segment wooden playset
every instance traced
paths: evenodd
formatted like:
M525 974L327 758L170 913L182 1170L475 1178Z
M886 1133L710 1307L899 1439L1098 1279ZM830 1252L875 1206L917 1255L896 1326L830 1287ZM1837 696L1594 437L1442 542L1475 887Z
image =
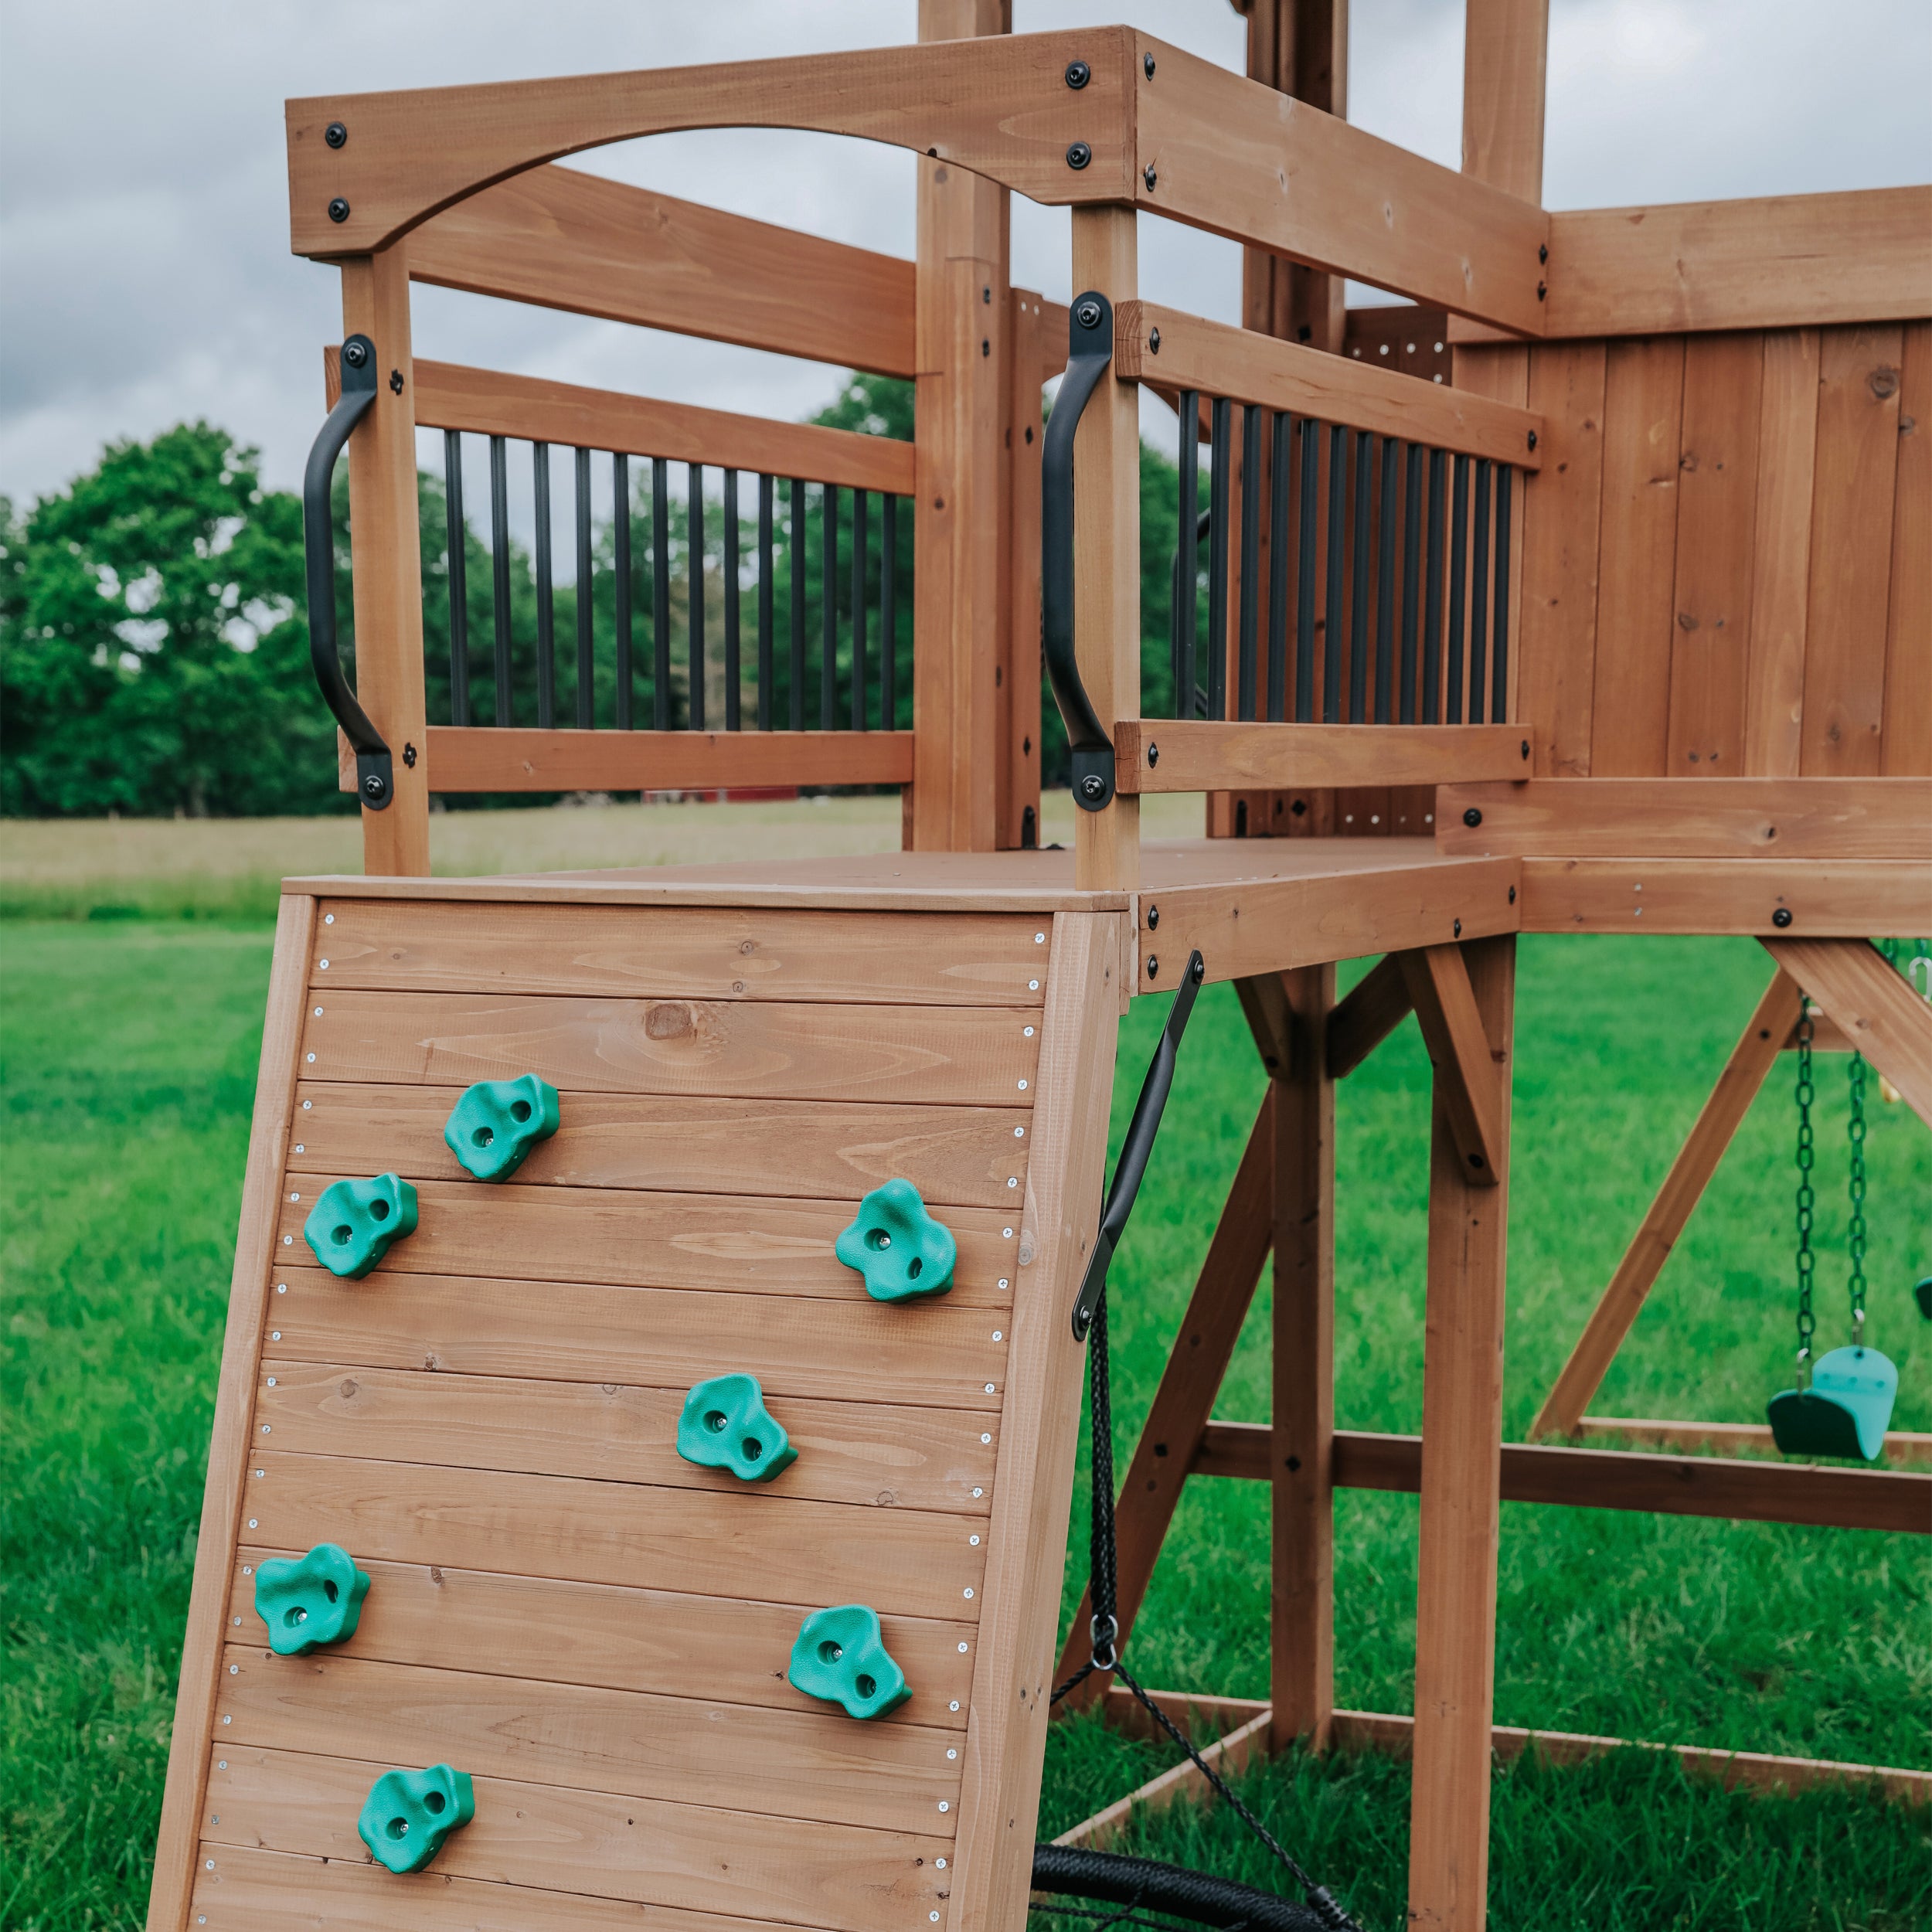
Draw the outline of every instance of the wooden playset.
M1484 1922L1491 1754L1525 1744L1491 1716L1497 1531L1503 1500L1932 1531L1932 1482L1896 1438L1872 1467L1692 1453L1770 1432L1587 1417L1588 1401L1746 1106L1781 1051L1854 1050L1932 1119L1932 1007L1873 941L1932 928L1932 189L1551 214L1542 208L1543 0L1469 0L1461 171L1365 134L1345 120L1346 0L1250 0L1245 77L1120 27L1015 36L1002 0L921 0L918 45L730 65L290 102L293 247L342 271L344 322L309 483L311 638L365 831L364 876L290 880L283 901L149 1927L664 1927L667 1932L1012 1932L1025 1921L1052 1692L1097 1650L1089 1603L1055 1650L1097 1243L1118 1019L1133 996L1234 981L1269 1082L1120 1501L1114 1617L1122 1649L1188 1478L1263 1481L1273 1492L1272 1698L1154 1693L1212 1767L1300 1740L1396 1750L1413 1759L1410 1920L1464 1932ZM1769 989L1527 1444L1500 1430L1515 939L1519 931L1756 935L1774 961ZM452 880L430 876L432 794L835 785L901 787L905 849L891 856ZM1334 1088L1413 1010L1434 1064L1423 1434L1410 1438L1333 1426ZM910 443L414 360L412 280L914 379ZM862 137L920 156L916 261L835 245L559 166L570 153L668 131L748 126ZM1331 1505L1338 1485L1420 1492L1417 1682L1412 1716L1333 1708ZM1168 712L1143 715L1139 422L1145 386L1184 424ZM1192 223L1245 249L1243 328L1141 300L1140 221ZM1273 1422L1213 1420L1220 1379L1268 1254L1274 1259ZM1008 196L1072 209L1071 304L1009 285ZM1039 849L1042 668L1071 746L1073 845ZM1922 1801L1926 1774L1685 1751L1719 1775L1770 1784L1862 1775ZM492 631L471 634L464 442L488 454ZM537 503L534 636L512 621L509 446ZM329 474L348 451L355 689L338 664ZM552 580L553 457L577 532L573 637ZM1204 794L1202 838L1142 840L1143 796ZM418 432L444 432L447 531L419 530ZM1155 1721L1104 1666L1061 1700ZM1883 1284L1862 1364L1912 1311ZM424 559L451 645L426 665ZM1345 275L1403 299L1349 311ZM1192 1761L1129 1803L1204 1785ZM1345 998L1337 962L1381 956ZM1120 1808L1067 1835L1100 1845Z

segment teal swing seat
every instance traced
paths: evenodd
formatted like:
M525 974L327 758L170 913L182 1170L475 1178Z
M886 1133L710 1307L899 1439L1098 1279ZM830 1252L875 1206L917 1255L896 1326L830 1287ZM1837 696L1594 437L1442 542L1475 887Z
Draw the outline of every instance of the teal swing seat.
M1808 1388L1786 1389L1773 1396L1767 1409L1777 1448L1786 1454L1859 1458L1870 1462L1879 1456L1896 1396L1898 1378L1896 1366L1877 1350L1854 1345L1832 1350L1818 1360Z

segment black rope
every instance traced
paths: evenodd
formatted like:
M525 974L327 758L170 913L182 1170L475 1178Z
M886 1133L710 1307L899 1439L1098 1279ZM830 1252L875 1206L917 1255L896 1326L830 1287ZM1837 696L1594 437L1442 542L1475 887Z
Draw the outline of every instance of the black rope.
M1090 1343L1090 1423L1091 1437L1092 1512L1090 1547L1092 1651L1089 1661L1051 1693L1049 1703L1056 1703L1096 1671L1113 1674L1121 1680L1170 1739L1181 1747L1206 1780L1301 1886L1310 1908L1331 1932L1360 1932L1349 1913L1287 1851L1128 1670L1118 1657L1117 1577L1107 1297L1104 1285L1095 1305Z

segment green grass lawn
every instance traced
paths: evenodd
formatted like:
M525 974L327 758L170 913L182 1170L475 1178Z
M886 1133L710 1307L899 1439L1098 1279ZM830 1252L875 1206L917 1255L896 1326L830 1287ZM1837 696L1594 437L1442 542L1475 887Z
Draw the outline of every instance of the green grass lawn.
M138 1925L143 1916L217 1361L270 944L264 927L128 920L10 925L0 934L6 1120L0 1587L6 1650L0 1699L0 1927L17 1932ZM1923 1539L1511 1505L1505 1509L1495 1702L1499 1722L1932 1767L1932 1546ZM1505 1423L1520 1435L1643 1209L1769 970L1761 951L1743 941L1533 939L1522 947ZM1646 1753L1559 1772L1529 1761L1496 1776L1492 1920L1496 1927L1898 1932L1932 1924L1932 1818L1845 1790L1788 1801L1731 1798ZM1753 1420L1789 1372L1792 1342L1790 1063L1753 1111L1597 1403L1604 1413ZM1427 1063L1412 1022L1344 1087L1339 1103L1337 1419L1345 1427L1413 1430L1420 1413ZM1128 1454L1260 1093L1260 1071L1231 992L1210 988L1192 1027L1155 1166L1113 1278L1117 1455ZM1266 1694L1267 1498L1260 1485L1200 1481L1184 1502L1130 1657L1146 1682L1240 1695ZM1363 1758L1281 1761L1246 1781L1247 1798L1376 1927L1401 1923L1408 1790L1403 1766ZM1345 1492L1338 1506L1337 1695L1345 1706L1406 1712L1411 1698L1416 1507L1413 1498ZM1872 1088L1869 1338L1900 1366L1900 1427L1932 1429L1932 1332L1911 1311L1909 1283L1927 1267L1932 1138ZM1048 1835L1139 1783L1162 1758L1084 1723L1055 1728L1040 1824ZM1843 1325L1844 1063L1827 1060L1820 1078L1821 1335ZM1227 1813L1181 1810L1139 1828L1138 1849L1264 1879ZM1218 1413L1264 1418L1268 1304L1265 1284ZM1165 1002L1138 1001L1126 1026L1115 1128L1123 1125ZM1085 1509L1077 1500L1067 1607L1084 1573Z

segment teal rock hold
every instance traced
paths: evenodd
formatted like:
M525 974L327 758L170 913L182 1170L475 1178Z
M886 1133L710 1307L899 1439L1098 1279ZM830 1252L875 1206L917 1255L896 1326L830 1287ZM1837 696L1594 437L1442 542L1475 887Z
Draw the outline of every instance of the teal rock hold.
M957 1249L952 1233L928 1213L916 1188L907 1180L895 1177L863 1197L856 1219L838 1235L834 1247L838 1260L863 1275L869 1294L877 1301L892 1302L944 1293L952 1285Z
M678 1454L695 1465L726 1470L744 1481L769 1481L798 1458L783 1427L767 1411L758 1380L747 1373L731 1373L702 1381L689 1390L680 1418L676 1439Z
M557 1132L560 1116L556 1090L536 1074L528 1073L512 1080L480 1081L468 1087L446 1122L444 1138L457 1159L474 1178L487 1182L502 1181L513 1175L538 1143Z
M1817 1361L1808 1389L1784 1390L1771 1400L1767 1412L1777 1447L1784 1454L1876 1460L1880 1454L1896 1400L1898 1378L1896 1366L1876 1349L1851 1345L1830 1351Z
M840 1704L853 1719L871 1719L883 1716L903 1702L912 1694L903 1672L885 1648L878 1614L867 1605L852 1604L820 1610L805 1618L794 1642L787 1675L792 1685L808 1696Z
M413 1232L417 1225L417 1192L414 1186L392 1172L368 1179L337 1180L324 1190L304 1223L304 1236L320 1264L337 1276L353 1280L364 1277L382 1260L393 1243Z
M369 1575L359 1570L347 1552L333 1543L322 1543L298 1560L270 1559L257 1566L254 1594L254 1609L267 1625L270 1648L277 1655L298 1656L350 1638L358 1628L361 1607L371 1584Z
M393 1769L382 1773L372 1787L359 1818L357 1832L374 1859L393 1872L400 1874L421 1871L437 1857L450 1832L472 1820L475 1808L471 1777L442 1763L415 1772Z

